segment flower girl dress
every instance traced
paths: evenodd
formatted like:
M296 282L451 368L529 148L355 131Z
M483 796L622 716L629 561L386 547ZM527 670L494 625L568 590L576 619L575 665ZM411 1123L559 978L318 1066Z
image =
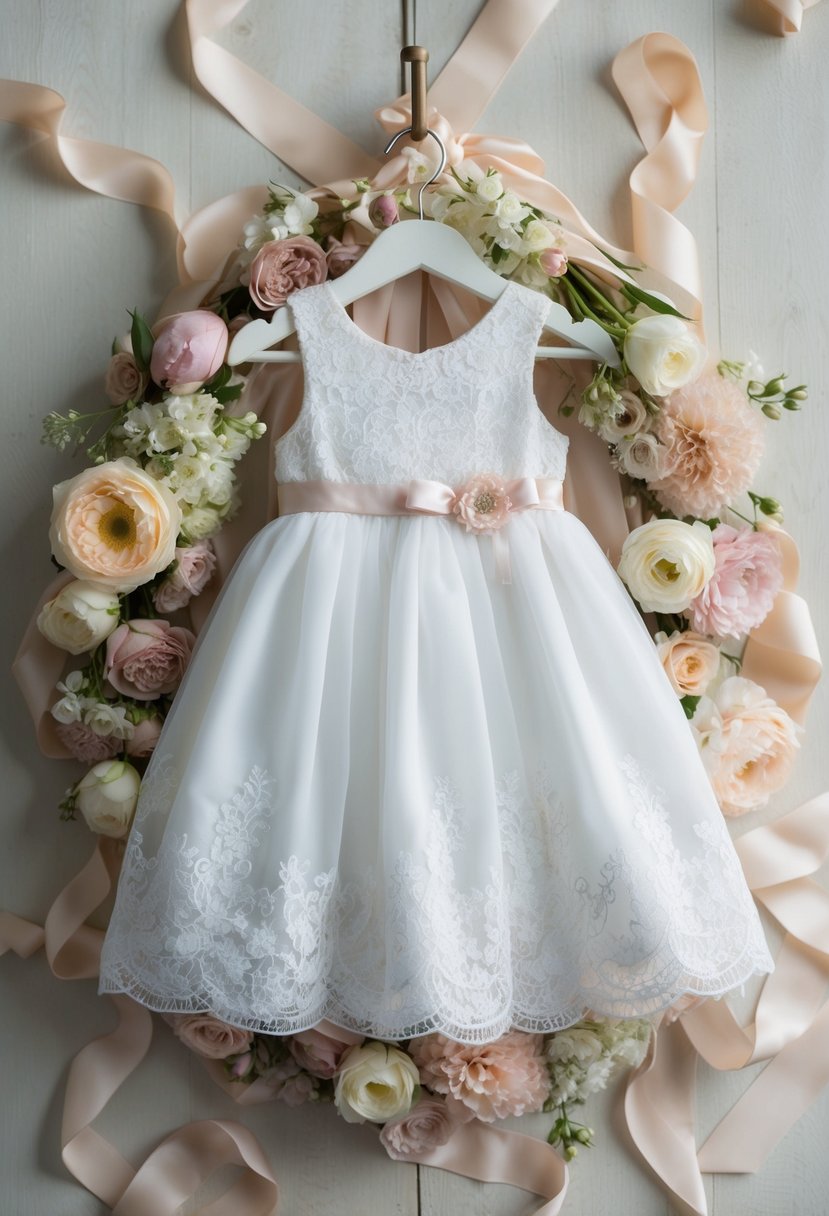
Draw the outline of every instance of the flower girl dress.
M436 1030L466 1043L491 1041L511 1028L552 1032L592 1012L623 1017L655 1013L686 993L719 995L773 965L754 903L684 715L637 609L589 530L561 505L568 441L541 413L532 391L534 353L549 303L543 296L512 281L481 321L448 345L413 353L386 346L359 330L326 282L290 296L306 374L300 416L275 445L280 514L247 543L211 610L146 772L102 954L100 991L122 991L158 1011L210 1011L228 1023L277 1034L295 1033L324 1019L393 1041Z

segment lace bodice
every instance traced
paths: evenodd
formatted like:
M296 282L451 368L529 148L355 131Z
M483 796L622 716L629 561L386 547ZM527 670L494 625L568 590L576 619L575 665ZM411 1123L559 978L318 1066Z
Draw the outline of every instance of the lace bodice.
M537 477L564 478L568 441L542 414L533 393L534 350L550 303L547 297L511 281L483 319L452 342L417 354L386 345L367 335L351 320L328 283L302 289L290 297L304 362L305 394L298 419L276 443L275 475L278 482L310 480L386 484L424 478L456 485L483 471L499 473L506 478Z

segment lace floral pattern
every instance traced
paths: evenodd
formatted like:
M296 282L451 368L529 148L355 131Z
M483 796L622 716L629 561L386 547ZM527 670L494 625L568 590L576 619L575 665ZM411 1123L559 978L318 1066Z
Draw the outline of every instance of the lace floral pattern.
M303 354L306 392L297 422L276 442L276 478L279 482L323 479L337 482L398 483L414 478L438 479L453 485L464 483L473 473L497 469L504 477L541 476L564 479L568 439L545 419L532 392L533 353L549 304L548 298L512 282L483 319L454 342L416 354L384 345L366 334L350 319L326 283L296 292L290 299Z
M502 774L495 789L501 854L481 885L466 885L461 877L464 853L476 822L449 776L435 778L422 850L400 852L382 874L370 867L350 877L334 868L314 873L308 858L286 857L277 864L271 886L252 882L253 862L278 812L277 781L255 765L240 789L216 810L208 851L167 830L154 857L144 853L144 828L152 817L165 814L180 780L172 755L156 756L147 775L119 886L120 916L107 935L102 958L101 991L126 991L157 1010L210 1010L228 1022L270 1033L289 1034L327 1017L341 1025L390 1039L404 1039L436 1029L465 1042L489 1041L512 1028L548 1032L576 1021L587 1008L612 1016L647 1015L671 1004L682 992L722 994L772 964L726 825L715 818L694 827L695 853L683 857L672 837L661 791L636 759L627 753L619 765L630 798L631 848L619 846L585 864L575 854L572 816L550 772L542 767L525 782L516 770Z

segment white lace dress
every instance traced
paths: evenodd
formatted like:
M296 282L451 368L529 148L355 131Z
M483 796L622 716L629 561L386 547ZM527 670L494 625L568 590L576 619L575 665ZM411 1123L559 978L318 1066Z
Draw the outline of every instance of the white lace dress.
M303 510L273 519L248 542L213 606L145 776L102 955L100 991L123 991L158 1011L209 1010L232 1024L283 1035L326 1019L390 1041L437 1030L464 1042L489 1041L513 1027L534 1031L562 1028L589 1010L615 1016L650 1015L685 993L720 994L773 967L755 907L681 707L629 594L585 525L565 510L516 510L506 526L512 582L497 578L493 537L465 531L456 516ZM326 283L292 296L307 385L299 418L277 444L276 480L395 485L428 478L457 487L482 470L508 477L564 478L568 441L542 416L532 392L534 350L548 305L542 296L512 282L482 321L452 343L417 354L387 347L357 328Z

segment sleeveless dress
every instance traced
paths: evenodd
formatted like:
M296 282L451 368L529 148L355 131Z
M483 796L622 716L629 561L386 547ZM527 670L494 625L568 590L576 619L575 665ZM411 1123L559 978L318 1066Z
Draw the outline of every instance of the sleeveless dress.
M465 1043L490 1041L509 1030L554 1031L591 1012L618 1017L650 1015L687 993L719 995L774 967L755 906L684 714L637 609L589 530L565 509L515 509L496 534L467 529L444 498L482 472L549 489L565 476L568 440L544 418L533 394L534 352L548 307L546 297L511 281L483 319L453 342L418 354L388 347L359 330L326 282L290 296L306 375L300 416L275 445L281 512L247 543L213 605L146 771L102 953L100 992L123 992L160 1011L211 1011L226 1023L286 1035L324 1019L390 1041L438 1031ZM435 509L408 509L406 492L426 485Z

